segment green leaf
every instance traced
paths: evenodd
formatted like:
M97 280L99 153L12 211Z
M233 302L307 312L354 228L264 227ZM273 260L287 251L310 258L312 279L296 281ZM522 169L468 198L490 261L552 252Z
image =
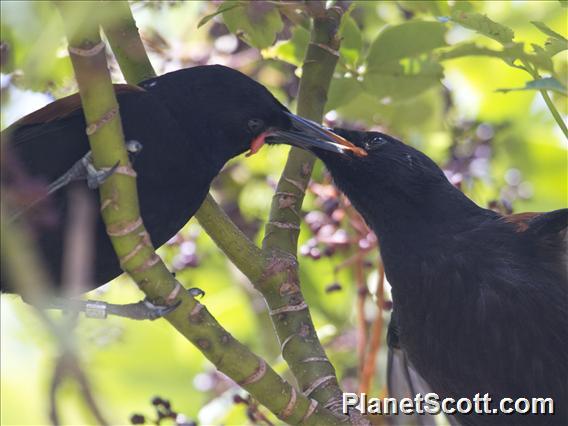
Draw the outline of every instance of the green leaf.
M460 1L456 1L452 7L452 9L451 7L452 13L463 12L467 12L467 13L476 11L475 10L475 8L471 1L462 0Z
M550 38L545 42L545 50L551 58L555 55L560 52L568 49L568 40L561 40Z
M310 37L309 31L302 27L297 26L292 31L292 37L288 40L282 41L273 46L263 50L262 54L264 58L270 58L284 61L299 67L302 65L303 61Z
M243 7L225 9L223 16L224 22L230 31L242 37L248 44L259 49L267 48L273 44L276 38L276 34L282 30L283 24L279 12L275 6L267 2L251 2L249 3L243 3Z
M412 59L405 65L391 63L391 65L372 70L365 74L363 80L363 85L371 94L379 99L389 98L393 101L408 99L414 97L432 87L437 85L443 77L443 68L439 63L429 60L422 60Z
M385 26L370 46L367 62L369 70L379 68L384 64L391 63L400 59L415 56L429 52L436 48L446 46L445 35L447 28L444 24L438 22L418 21L410 21L399 25L391 26Z
M542 22L538 21L531 21L531 23L535 26L542 32L552 38L555 39L563 41L568 42L568 40L560 34L556 32Z
M498 92L506 93L512 91L540 90L547 90L556 92L566 96L568 92L565 86L556 79L552 77L543 78L527 82L524 87L518 88L504 88L495 90Z
M514 37L514 31L508 27L493 21L486 16L478 13L470 13L460 10L454 10L452 14L451 19L455 22L466 28L473 30L497 41L503 44L508 44L512 42Z
M334 77L331 82L328 94L328 99L326 105L326 111L334 110L341 106L346 104L353 99L360 93L362 92L362 88L361 83L357 81L355 77L340 77L336 78Z
M348 15L343 17L339 30L339 35L342 39L340 47L340 54L344 61L353 68L357 66L359 60L362 47L363 44L361 31L355 21L351 16Z
M556 32L551 29L545 24L541 22L535 21L530 22L537 27L540 31L549 36L549 37L545 43L544 49L537 45L533 44L533 47L536 53L552 57L560 52L568 49L568 40L560 34Z
M236 2L225 2L220 5L218 9L214 13L204 16L198 23L197 28L201 27L207 23L216 16L224 12L237 7L243 6L243 4Z

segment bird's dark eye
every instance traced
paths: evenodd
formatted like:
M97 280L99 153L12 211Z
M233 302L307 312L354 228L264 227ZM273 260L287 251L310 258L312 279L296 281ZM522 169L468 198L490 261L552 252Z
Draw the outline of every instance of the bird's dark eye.
M255 134L260 133L264 128L265 127L263 119L259 119L255 118L256 119L250 119L247 124L250 131Z
M383 137L379 136L375 136L364 142L366 143L364 143L366 151L370 151L378 148L386 143L387 143L387 139Z

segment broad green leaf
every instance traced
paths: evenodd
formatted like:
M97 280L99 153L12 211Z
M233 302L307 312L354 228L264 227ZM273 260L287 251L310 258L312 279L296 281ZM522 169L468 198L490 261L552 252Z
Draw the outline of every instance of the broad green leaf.
M556 32L551 29L545 24L541 22L535 21L530 22L537 27L540 31L549 36L545 43L544 48L543 48L536 44L532 44L534 50L537 55L552 57L560 52L568 49L568 40L560 34Z
M470 29L493 39L503 44L508 44L512 42L514 37L514 31L508 27L493 21L486 16L478 13L470 13L463 11L454 11L452 14L451 19L455 22L466 28Z
M420 61L415 59L410 61L406 70L404 66L397 64L393 64L368 71L364 76L363 81L363 85L371 94L379 99L389 98L393 101L401 100L411 98L438 84L443 77L443 68L439 63L428 60Z
M568 49L568 42L563 42L559 40L550 38L545 42L545 47L535 44L530 44L533 48L535 55L542 58L547 58L549 59L556 55L556 54Z
M339 31L339 36L341 37L340 54L343 60L352 67L356 67L358 63L363 43L362 40L362 34L356 22L351 16L348 15L343 17Z
M275 45L263 50L262 54L264 58L278 59L292 64L298 67L302 65L303 61L310 37L309 31L299 26L293 29L291 39L279 42Z
M543 78L527 82L525 86L520 88L506 88L498 89L497 92L506 93L512 91L539 90L548 90L553 91L559 93L563 95L568 95L568 92L565 86L556 79L551 77Z
M216 16L224 12L234 8L243 6L243 4L242 3L234 2L226 2L222 4L221 4L217 10L215 12L205 16L198 22L197 28L201 27L207 23Z
M474 5L469 1L463 0L461 1L456 1L452 7L452 13L463 12L467 12L467 13L476 11Z
M326 105L326 111L333 110L341 106L346 104L358 95L362 90L361 83L357 81L355 77L340 77L332 79L328 93L328 99Z
M565 37L558 33L553 30L545 24L543 22L537 21L531 21L531 23L535 26L542 32L550 37L561 41L568 42L568 41Z
M551 58L552 57L556 54L568 49L568 40L562 40L550 38L545 42L545 50L548 54Z
M6 74L18 70L20 75L17 79L17 85L22 88L44 92L50 87L60 87L73 78L73 70L66 52L66 46L63 32L61 26L61 18L54 6L48 2L1 2L1 33L4 46L2 72Z
M276 34L282 30L283 24L279 12L275 6L267 2L252 2L243 4L243 7L238 7L226 9L222 14L225 23L230 31L242 37L247 43L256 48L261 49L271 46L274 42L276 38Z
M391 63L400 59L419 55L447 45L445 38L447 27L443 24L439 22L417 21L410 21L399 25L385 27L373 42L370 48L367 60L367 66L370 71L374 69L379 68L384 64Z

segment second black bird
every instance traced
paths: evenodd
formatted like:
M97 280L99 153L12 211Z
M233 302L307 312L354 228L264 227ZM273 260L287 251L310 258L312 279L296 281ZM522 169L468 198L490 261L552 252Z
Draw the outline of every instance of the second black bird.
M532 213L504 216L478 206L452 185L438 166L424 154L384 133L334 130L367 152L368 156L340 155L312 148L329 169L336 184L347 196L378 237L387 278L392 286L393 310L388 341L409 359L411 365L441 398L471 398L488 393L496 408L500 398L553 398L555 414L457 415L460 423L475 425L496 424L505 425L568 425L568 278L567 253L568 208L541 214Z

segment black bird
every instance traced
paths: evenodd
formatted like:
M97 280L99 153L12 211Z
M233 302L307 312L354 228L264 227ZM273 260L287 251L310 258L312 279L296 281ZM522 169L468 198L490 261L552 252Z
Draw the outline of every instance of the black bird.
M515 425L568 424L568 283L567 250L568 208L540 214L530 213L504 216L478 206L452 185L438 166L424 154L385 134L334 129L337 133L367 152L368 156L342 155L311 148L330 170L335 183L346 195L378 237L387 278L392 286L393 316L389 332L389 343L402 351L412 367L440 397L469 398L488 393L495 409L500 398L553 398L555 415L462 415L452 419L468 425L503 424ZM413 374L407 374L407 379L413 381Z
M144 81L139 86L115 85L125 138L136 154L132 164L136 172L141 214L154 246L159 247L174 235L194 214L206 196L211 182L228 160L249 150L253 153L260 149L267 135L278 135L280 140L291 144L307 139L326 149L342 151L342 139L316 124L291 114L265 87L238 71L218 65L184 69ZM54 102L18 121L4 132L8 152L21 163L30 176L42 178L51 185L50 198L59 219L56 226L44 227L38 237L38 243L55 283L61 283L64 229L69 209L65 184L78 177L86 178L93 188L104 176L89 164L89 145L85 131L86 125L78 94ZM122 271L100 216L96 226L95 276L92 285L99 286L120 275ZM91 193L99 209L98 190ZM23 215L34 209L36 205L24 210ZM2 290L9 290L9 284L3 283Z

